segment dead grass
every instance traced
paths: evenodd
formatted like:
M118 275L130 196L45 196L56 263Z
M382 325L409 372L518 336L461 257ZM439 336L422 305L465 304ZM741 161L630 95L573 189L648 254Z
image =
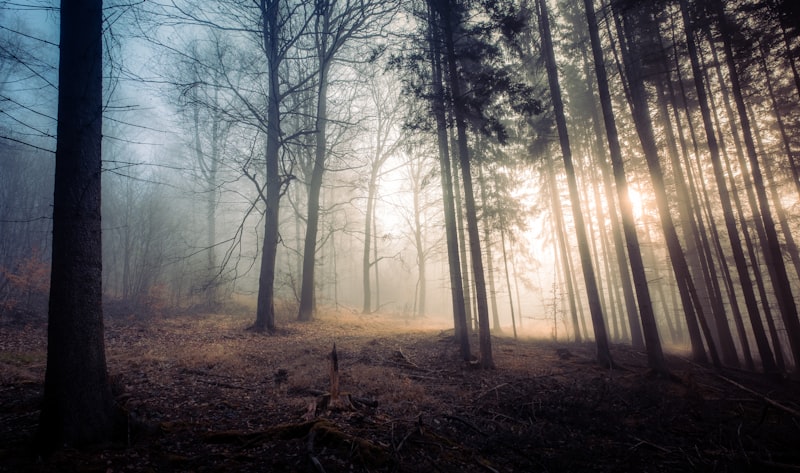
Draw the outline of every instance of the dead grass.
M461 362L445 321L404 319L400 317L340 310L322 314L313 323L297 323L284 314L277 335L258 334L245 330L252 321L248 314L188 315L148 320L113 318L106 323L108 363L119 401L137 419L160 425L160 435L143 437L131 445L90 452L66 451L42 463L24 453L35 429L44 370L44 328L41 323L0 327L0 471L399 471L613 471L760 470L778 464L800 466L797 444L800 421L721 380L715 373L672 356L669 361L676 379L666 380L651 376L642 353L616 346L613 355L623 369L608 372L593 363L593 346L533 340L494 339L496 370L481 371ZM352 409L319 412L320 424L303 421L320 392L328 391L328 354L335 341L339 355L341 390L369 402ZM800 390L792 380L780 383L741 373L725 374L796 409ZM275 434L287 430L298 435Z

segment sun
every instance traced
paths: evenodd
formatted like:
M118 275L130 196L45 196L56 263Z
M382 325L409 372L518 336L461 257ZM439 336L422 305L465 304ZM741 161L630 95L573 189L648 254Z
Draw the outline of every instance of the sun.
M635 219L640 219L643 213L644 201L644 196L637 190L631 186L627 187L628 198L630 202Z

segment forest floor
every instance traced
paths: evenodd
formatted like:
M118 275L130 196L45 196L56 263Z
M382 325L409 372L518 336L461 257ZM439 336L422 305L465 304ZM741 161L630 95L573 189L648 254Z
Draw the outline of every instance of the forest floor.
M108 364L118 402L137 420L152 427L144 433L132 428L129 444L111 444L88 451L65 449L45 459L30 453L38 419L46 357L46 325L42 319L0 323L0 472L24 471L47 472L347 472L720 471L787 471L800 469L800 384L790 380L775 380L738 371L714 372L672 354L667 358L673 376L666 380L648 371L644 354L619 345L611 351L620 368L610 371L593 362L593 345L493 336L495 370L482 370L460 360L451 330L393 315L363 315L342 311L322 314L312 323L281 321L277 335L247 332L250 315L189 315L147 319L109 318L106 325ZM330 389L329 354L336 343L343 401L326 407L322 394Z

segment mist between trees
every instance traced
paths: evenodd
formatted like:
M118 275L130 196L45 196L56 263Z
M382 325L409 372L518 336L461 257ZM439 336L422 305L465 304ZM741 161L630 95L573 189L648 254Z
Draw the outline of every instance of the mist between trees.
M102 291L105 317L244 310L253 317L253 330L274 332L285 318L312 320L316 311L330 308L451 319L465 360L473 356L468 333L479 332L479 363L493 367L490 333L596 342L599 362L613 367L607 343L627 343L647 351L651 368L664 372L662 349L688 350L695 361L768 372L793 372L800 361L800 323L797 312L800 260L794 238L800 224L798 7L791 1L482 1L259 1L106 3L103 11L102 180ZM2 319L44 316L54 280L50 281L54 159L57 140L58 9L47 3L0 2L0 305Z

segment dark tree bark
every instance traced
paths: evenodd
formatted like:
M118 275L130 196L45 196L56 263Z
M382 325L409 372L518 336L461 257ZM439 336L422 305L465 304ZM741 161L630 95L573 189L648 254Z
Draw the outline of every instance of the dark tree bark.
M439 154L439 161L441 169L440 176L443 197L447 251L449 267L452 305L453 309L455 337L460 349L461 359L468 362L471 358L467 314L462 277L463 260L460 259L458 238L456 226L456 217L454 187L454 177L452 171L447 130L445 95L443 84L444 76L441 57L441 31L439 27L441 19L437 17L436 9L431 6L429 1L428 41L431 48L432 82L433 93L432 102L432 107L436 125L436 131Z
M450 153L451 157L452 181L453 190L452 191L455 207L455 213L459 258L460 258L463 293L465 313L467 318L467 326L469 330L477 330L477 319L475 306L472 302L474 299L474 292L472 287L472 283L468 250L468 243L465 231L463 200L459 175L460 167L456 153ZM450 143L455 143L455 139L451 136Z
M698 322L706 336L706 341L715 364L719 364L714 342L707 325L688 265L670 212L662 168L655 138L641 62L645 53L634 37L634 32L640 33L654 26L650 24L644 25L638 23L646 20L648 12L644 10L648 4L635 4L630 6L634 11L619 11L625 18L625 29L621 24L617 23L621 41L627 41L627 47L623 48L625 69L628 80L634 124L644 153L655 196L659 218L673 269L681 296L681 300L690 334L693 356L698 360L707 360L699 335ZM652 334L650 339L645 331L645 338L649 347L651 343L661 343ZM663 367L663 355L659 357Z
M762 174L761 165L756 152L750 121L745 104L738 70L735 63L730 35L730 27L725 15L723 2L715 0L713 6L721 29L727 69L744 139L746 152L762 218L766 238L761 242L764 255L789 341L796 371L800 369L800 320L784 261Z
M723 215L731 244L731 249L744 296L762 363L765 371L774 371L775 367L774 358L770 349L763 326L747 264L733 213L730 196L722 167L719 144L711 117L711 111L699 59L694 37L694 21L691 17L686 0L681 0L681 6L686 34L686 38L699 105L711 160L712 167L719 192Z
M316 89L316 104L314 136L315 140L314 160L308 188L306 231L303 253L303 269L298 315L298 320L303 321L311 320L316 309L315 276L318 231L321 207L320 198L328 151L328 135L327 128L330 120L327 107L331 68L345 46L349 42L366 40L366 28L376 25L380 29L394 6L393 2L383 2L375 0L365 0L359 3L341 2L337 0L320 0L314 3L313 33L315 58L317 62Z
M299 321L308 321L313 318L315 307L315 277L317 242L320 211L320 195L325 167L325 160L327 152L327 99L329 63L320 66L319 81L317 95L317 103L315 137L315 158L309 188L307 207L306 234L304 243L302 283L298 316Z
M795 273L800 277L800 253L789 226L785 208L780 199L779 188L776 184L769 162L764 164L764 173L767 180L767 185L771 192L772 199L785 241L785 247L790 256L795 269ZM795 169L792 165L793 156L791 140L787 132L787 127L783 118L767 62L767 53L766 46L762 45L759 57L772 109L790 168ZM755 129L755 136L761 155L766 155L759 130ZM752 107L748 106L751 115L753 115ZM795 180L799 179L795 175Z
M598 160L600 164L605 196L608 203L608 211L617 263L619 282L622 288L628 326L633 347L639 349L644 348L644 342L634 290L626 248L618 217L621 213L622 203L618 212L617 201L623 202L623 196L627 196L627 181L622 164L620 145L617 134L604 62L599 62L599 66L595 66L599 90L601 79L604 90L598 92L602 103L605 99L607 103L601 104L609 148L614 147L619 168L621 183L617 182L618 193L616 200L613 191L611 176L616 170L610 169L604 153L599 151L603 130L594 100L592 104L592 115L593 129L598 146ZM591 4L592 11L587 11L587 18L589 22L590 37L595 64L599 61L604 61L595 14ZM633 225L633 216L632 211L629 207L629 223ZM635 227L631 227L631 235L636 238ZM638 241L632 241L634 247L638 249Z
M262 257L259 276L259 287L255 322L252 329L259 331L275 332L274 290L275 267L279 237L278 229L279 221L279 207L282 183L279 170L281 139L281 122L280 107L283 96L281 92L279 70L285 55L281 45L281 33L280 0L261 0L259 4L262 21L262 32L268 70L267 77L269 93L267 107L267 131L265 155L266 166L265 215L265 231L262 246Z
M545 56L545 61L561 149L564 162L569 192L582 267L594 332L597 351L597 361L604 366L612 366L613 362L610 352L607 333L595 275L580 202L567 129L550 30L548 10L546 0L539 0L539 17L543 52Z
M657 102L663 127L666 131L667 152L672 166L678 203L678 213L683 228L686 245L686 253L687 263L693 271L693 275L697 281L697 291L703 305L703 311L712 315L723 360L728 366L739 367L739 362L726 314L716 280L711 278L709 265L703 264L707 261L698 254L704 249L700 242L697 226L690 208L690 199L685 177L679 159L671 121L669 117L663 83L656 80Z
M48 450L65 446L84 446L110 440L119 420L110 387L106 364L102 305L101 200L102 74L102 18L103 8L101 0L63 0L61 4L61 20L58 116L53 221L53 240L51 282L49 307L47 363L42 409L38 434L41 446Z
M458 68L455 46L453 3L449 0L441 0L434 4L439 15L444 43L444 55L448 81L452 95L452 109L456 127L458 155L461 172L467 223L467 229L473 273L479 328L480 363L485 370L495 368L493 358L489 318L488 301L478 225L476 206L472 182L470 156L467 138L466 114L460 74Z

